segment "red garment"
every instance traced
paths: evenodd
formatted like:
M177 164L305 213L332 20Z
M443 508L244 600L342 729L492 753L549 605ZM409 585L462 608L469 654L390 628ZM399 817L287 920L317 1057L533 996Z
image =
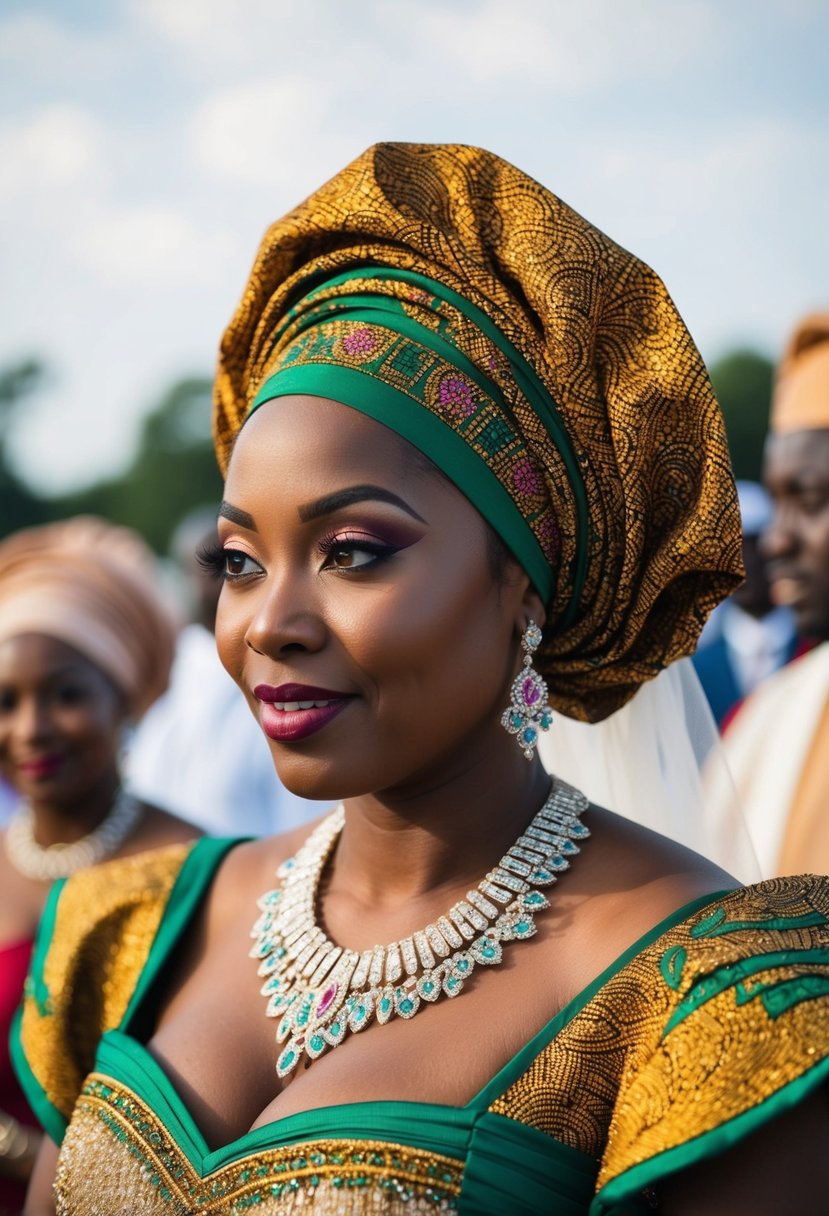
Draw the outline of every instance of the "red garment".
M33 941L27 940L0 947L0 1108L27 1126L38 1127L37 1122L26 1101L12 1069L8 1043L10 1030L14 1015L22 997L24 984L32 953ZM27 1185L0 1177L0 1216L16 1216L22 1210Z

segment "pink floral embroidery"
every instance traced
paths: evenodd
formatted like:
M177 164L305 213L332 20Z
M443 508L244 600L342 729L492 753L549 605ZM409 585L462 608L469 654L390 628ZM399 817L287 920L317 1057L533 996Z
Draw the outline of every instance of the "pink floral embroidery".
M342 347L349 356L357 356L369 354L373 351L376 345L376 338L368 327L358 327L342 339Z
M516 489L521 493L528 496L538 495L543 489L543 481L533 461L528 457L524 457L516 462L513 471L513 483Z
M551 563L556 562L560 556L561 544L561 537L559 527L552 513L548 512L537 521L536 528L536 533L546 556Z
M452 413L468 417L475 411L475 407L470 386L466 381L457 376L449 375L441 381L439 391L441 405Z

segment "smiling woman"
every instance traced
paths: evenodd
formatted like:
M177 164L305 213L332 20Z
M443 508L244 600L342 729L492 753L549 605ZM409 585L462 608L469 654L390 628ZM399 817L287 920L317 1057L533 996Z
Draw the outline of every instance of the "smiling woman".
M20 796L20 804L0 838L0 1024L5 1034L22 993L25 968L50 884L96 862L192 838L192 829L159 809L139 803L120 788L119 755L123 730L128 720L136 720L164 688L172 655L173 626L151 584L152 556L136 535L98 520L83 518L19 533L0 544L0 774ZM23 1181L31 1167L35 1142L34 1121L4 1059L0 1059L0 1211L19 1209L24 1197Z
M612 716L667 665L692 651L707 613L740 579L738 514L720 417L701 361L663 286L653 273L515 168L476 148L378 145L268 231L240 306L222 342L214 432L226 483L218 551L205 557L224 574L217 623L219 652L266 733L281 781L297 794L341 803L311 831L259 842L201 842L179 866L113 867L106 908L90 907L90 886L78 875L52 900L16 1042L17 1067L49 1134L26 1213L79 1213L418 1213L607 1216L656 1208L668 1216L813 1212L816 1189L829 1187L822 1088L829 1066L829 890L812 877L744 889L709 861L598 806L542 766L535 748L554 711L590 723Z

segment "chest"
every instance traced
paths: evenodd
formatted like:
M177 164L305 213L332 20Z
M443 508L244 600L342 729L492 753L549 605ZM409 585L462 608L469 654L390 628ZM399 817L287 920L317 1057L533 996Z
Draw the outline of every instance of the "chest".
M347 1103L394 1101L404 1094L410 1101L461 1107L470 1102L558 1011L570 994L556 977L573 969L560 967L562 948L554 917L531 941L509 943L499 966L481 967L460 996L423 1005L411 1019L396 1017L383 1026L375 1020L281 1082L274 1069L281 1047L274 1038L278 1020L268 1018L256 961L249 958L249 921L241 918L219 935L208 939L196 935L184 948L161 1000L148 1048L172 1080L210 1144L223 1144L256 1127L302 1112Z

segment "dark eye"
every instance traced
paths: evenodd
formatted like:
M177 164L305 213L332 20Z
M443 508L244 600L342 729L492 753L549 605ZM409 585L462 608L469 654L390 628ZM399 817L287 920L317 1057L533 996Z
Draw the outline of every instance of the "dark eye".
M224 549L224 577L229 581L237 580L256 573L262 573L262 567L252 558L241 550Z
M326 559L323 568L354 572L378 565L397 551L397 547L361 536L351 537L340 535L324 538L320 543L320 549Z
M54 691L53 696L55 701L61 705L73 705L81 703L86 699L88 694L87 689L78 684L65 684L57 687Z
M0 713L9 713L13 711L17 704L17 695L12 689L2 689L0 692Z

